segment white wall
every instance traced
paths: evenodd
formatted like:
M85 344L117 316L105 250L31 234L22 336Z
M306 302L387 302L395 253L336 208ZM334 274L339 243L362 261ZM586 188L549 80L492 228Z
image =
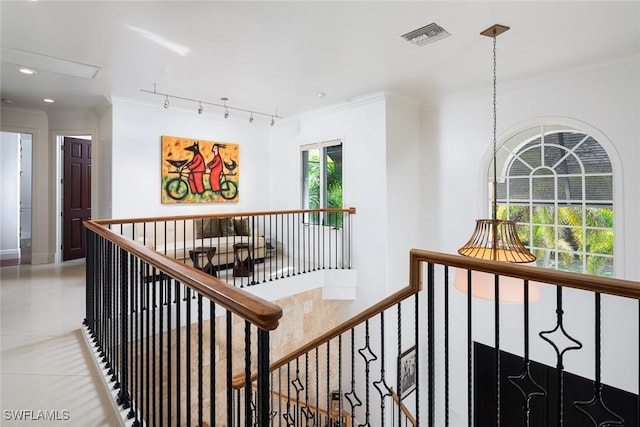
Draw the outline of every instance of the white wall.
M301 161L299 148L302 145L336 139L343 141L343 202L346 207L357 207L353 230L353 267L358 270L357 300L348 312L354 312L359 307L366 307L380 300L386 294L387 262L387 247L386 118L385 98L381 95L330 110L312 113L298 118L283 121L274 128L271 140L271 180L272 206L281 209L296 209L301 207Z
M547 123L551 120L580 126L604 136L603 146L611 145L614 159L616 196L615 204L616 274L621 278L640 280L640 265L637 261L640 224L636 219L640 201L640 147L640 57L565 73L519 84L499 85L498 114L498 143L533 124ZM422 240L425 248L453 253L471 236L476 218L489 217L487 206L486 172L491 150L492 128L491 92L449 100L422 113L422 181L429 184L422 191L422 209L427 227L423 228ZM638 303L616 298L603 298L603 382L638 393ZM593 336L594 311L593 296L573 291L565 291L565 317L567 330L586 345L582 351L567 353L565 363L567 369L580 375L593 378L594 343ZM531 350L533 359L555 367L555 352L537 336L539 330L552 329L555 323L555 290L545 288L541 300L531 305ZM465 321L466 306L464 295L454 291L452 295L452 354L462 380L466 374ZM502 305L501 348L522 355L522 306ZM474 301L474 338L493 346L493 316L493 303ZM462 403L454 399L456 416L467 413ZM463 388L451 391L451 396L466 396Z
M55 199L51 194L51 190L55 176L55 171L51 169L53 150L49 141L49 130L47 117L45 112L7 108L3 106L0 112L2 119L1 130L6 132L25 133L33 135L33 142L32 146L33 154L32 163L33 167L32 218L32 264L50 263L54 261L55 245Z
M385 207L388 213L387 240L385 247L387 252L388 268L387 284L389 294L409 284L409 249L422 247L421 242L422 215L420 198L423 185L420 178L420 124L418 103L395 96L388 96L386 108L386 147L387 201Z
M31 239L32 203L32 138L31 134L20 134L22 155L21 153L20 165L22 173L19 179L20 185L20 239Z
M165 109L161 106L133 103L120 99L114 99L112 107L111 194L111 213L113 218L130 218L134 217L263 210L269 206L269 172L271 168L268 144L270 127L262 123L252 123L231 117L225 121L223 117L199 116L193 111L179 110L175 108ZM236 143L240 145L240 164L242 165L239 188L240 201L236 203L192 204L161 204L161 135L176 136L204 140ZM104 199L98 203L104 206Z
M19 259L20 251L19 226L19 211L18 207L19 199L19 182L18 178L19 166L19 157L20 133L0 133L0 145L1 149L0 154L0 178L3 183L2 197L0 197L0 259Z

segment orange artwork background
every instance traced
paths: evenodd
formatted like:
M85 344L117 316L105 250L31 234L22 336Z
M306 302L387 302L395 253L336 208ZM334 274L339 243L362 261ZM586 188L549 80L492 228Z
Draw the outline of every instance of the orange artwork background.
M161 201L168 204L183 203L204 203L239 202L239 180L240 174L239 145L234 143L170 136L162 136L161 149ZM214 145L219 157L218 161L214 161ZM218 176L212 178L212 174Z

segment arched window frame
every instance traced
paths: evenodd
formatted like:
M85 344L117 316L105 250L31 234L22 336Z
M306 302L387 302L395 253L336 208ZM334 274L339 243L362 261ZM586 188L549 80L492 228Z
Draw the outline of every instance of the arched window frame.
M620 255L624 246L624 213L621 202L623 194L622 168L619 156L610 140L597 129L583 122L573 119L553 117L544 117L523 122L500 133L498 137L498 148L496 153L498 169L498 184L504 180L505 171L511 159L510 153L516 152L539 134L541 129L552 129L557 130L562 129L580 132L590 136L599 143L610 159L613 191L612 209L614 213L613 230L614 238L613 255L615 260L613 271L613 277L624 277L624 257ZM483 212L491 212L493 171L492 170L493 152L489 145L482 162L486 167L483 171L482 180L488 183L483 187L486 203L482 207ZM514 142L515 137L521 138L518 143Z

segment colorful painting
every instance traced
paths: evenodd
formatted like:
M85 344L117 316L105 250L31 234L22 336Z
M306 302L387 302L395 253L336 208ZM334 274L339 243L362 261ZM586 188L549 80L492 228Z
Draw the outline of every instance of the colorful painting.
M169 136L162 136L161 202L169 204L178 203L200 203L239 202L239 175L240 171L239 158L239 145L234 143L200 140Z

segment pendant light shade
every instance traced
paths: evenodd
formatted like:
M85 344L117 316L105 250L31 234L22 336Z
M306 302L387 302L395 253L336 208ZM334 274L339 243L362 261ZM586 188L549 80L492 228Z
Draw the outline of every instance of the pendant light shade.
M512 262L513 263L527 263L535 261L536 257L523 245L518 236L516 229L516 224L512 221L489 219L478 219L473 234L467 243L457 251L459 254L470 257L488 260Z

